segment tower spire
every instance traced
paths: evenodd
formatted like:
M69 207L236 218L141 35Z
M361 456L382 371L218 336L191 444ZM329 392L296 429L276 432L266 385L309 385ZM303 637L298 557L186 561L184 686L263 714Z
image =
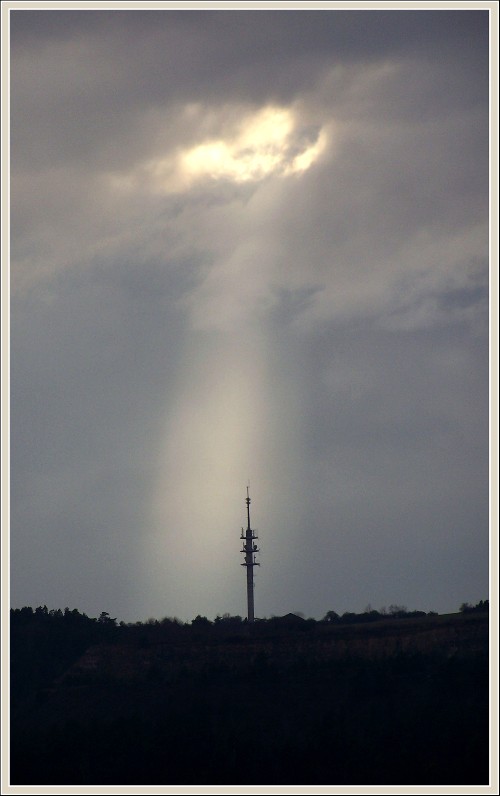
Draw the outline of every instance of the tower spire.
M246 567L247 585L247 612L248 622L254 622L254 592L253 567L261 565L255 559L255 555L259 550L254 540L258 538L257 534L251 529L250 518L250 506L251 500L249 494L249 486L247 486L247 495L246 499L247 511L247 526L246 533L242 527L240 539L244 540L241 552L244 553L244 561L241 566Z

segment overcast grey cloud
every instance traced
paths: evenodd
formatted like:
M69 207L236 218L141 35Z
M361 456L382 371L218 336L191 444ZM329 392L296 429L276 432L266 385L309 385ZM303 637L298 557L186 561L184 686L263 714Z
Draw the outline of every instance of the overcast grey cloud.
M77 608L93 616L105 610L126 622L147 617L246 614L239 539L248 479L262 552L256 578L256 616L300 610L309 616L395 604L443 613L488 596L488 11L415 11L11 11L11 217L11 604Z

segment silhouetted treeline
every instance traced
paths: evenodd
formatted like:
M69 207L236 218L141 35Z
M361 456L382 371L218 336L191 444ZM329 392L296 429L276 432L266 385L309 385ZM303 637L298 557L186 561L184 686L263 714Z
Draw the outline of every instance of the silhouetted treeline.
M472 605L468 603L462 603L460 607L460 612L464 613L485 612L489 611L489 600L480 600L476 605Z
M258 620L251 626L239 615L224 614L212 620L198 614L189 624L168 616L160 620L151 618L143 622L126 623L113 618L105 611L96 619L74 609L47 609L46 605L35 608L27 607L10 610L11 636L11 698L13 702L32 695L62 673L91 646L102 643L113 644L132 644L146 647L151 645L177 641L226 640L245 640L251 631L253 638L279 638L287 635L320 632L322 628L346 627L368 623L438 616L435 612L409 611L404 607L394 605L380 611L369 608L361 613L346 612L341 615L329 610L322 620L304 619L295 614ZM488 610L488 600L482 600L474 606L464 603L459 607L462 614L480 613Z
M44 605L36 608L26 607L10 610L11 625L16 626L35 622L42 624L63 622L66 627L89 627L98 628L97 636L102 636L103 628L117 627L130 629L147 626L170 625L195 628L226 625L236 626L247 623L240 615L218 614L212 622L205 616L198 615L189 623L185 623L177 618L166 617L160 620L152 618L142 622L126 623L110 617L104 610L98 618L90 617L76 609L49 609ZM321 620L307 619L307 623L326 622L350 623L395 618L408 618L438 615L435 611L426 612L417 610L408 610L406 606L390 605L388 609L373 610L370 605L362 613L344 612L341 616L331 609ZM465 602L460 605L460 612L483 612L489 610L489 600L480 600L475 606ZM270 618L256 619L256 623L271 623L287 618L271 616ZM287 617L303 618L300 614L288 614Z
M82 645L113 639L119 640L141 636L145 639L155 636L162 638L190 634L196 637L205 632L222 635L233 630L241 630L247 626L247 620L238 615L225 614L216 616L213 621L204 616L198 615L190 622L185 623L177 618L165 617L159 620L153 618L140 622L126 623L110 617L108 613L103 611L98 618L89 617L75 609L48 609L46 605L35 608L27 607L10 610L11 632L17 634L23 627L40 628L39 638L46 638L62 647L69 645L67 651L69 656ZM265 632L266 628L273 628L286 626L304 629L323 624L345 625L397 619L437 616L435 611L408 610L405 606L390 605L388 609L373 610L369 605L362 613L345 612L341 615L330 609L321 620L305 619L300 615L291 613L284 616L256 619L253 628L254 633ZM481 600L475 605L461 603L460 613L483 612L489 611L489 600Z
M104 613L93 619L75 610L15 609L11 611L11 784L127 785L170 784L345 784L487 784L489 757L489 674L487 600L449 617L409 611L392 605L385 614L368 609L362 614L327 614L320 622L290 614L249 624L239 616L197 617L187 624L173 618L125 624Z

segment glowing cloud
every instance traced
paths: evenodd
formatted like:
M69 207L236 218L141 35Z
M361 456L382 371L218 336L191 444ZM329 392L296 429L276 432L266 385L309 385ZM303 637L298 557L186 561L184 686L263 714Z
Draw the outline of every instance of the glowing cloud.
M313 144L297 141L298 136L297 123L291 110L282 108L266 107L244 119L236 133L226 139L209 140L181 154L181 170L192 177L202 177L207 176L213 179L229 179L240 182L257 180L275 172L291 173L309 168L321 151L320 139Z
M269 106L247 113L236 123L228 123L225 114L235 115L234 109L214 116L214 112L204 111L211 122L210 126L220 130L193 146L168 153L160 158L154 158L133 174L132 182L136 187L145 182L158 193L182 192L189 189L194 182L205 179L214 180L227 180L237 183L257 182L271 175L285 176L304 171L311 167L325 147L327 136L323 129L304 132L296 115L291 109ZM112 182L115 189L131 187L131 176L113 175ZM184 120L203 129L203 111L196 109L196 119Z

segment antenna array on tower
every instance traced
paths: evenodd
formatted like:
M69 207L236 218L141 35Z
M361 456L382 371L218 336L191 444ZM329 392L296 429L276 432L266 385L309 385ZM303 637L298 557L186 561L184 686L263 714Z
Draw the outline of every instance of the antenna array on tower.
M254 622L254 590L253 567L261 565L256 561L255 554L260 551L255 541L258 537L255 531L251 530L250 519L250 505L249 488L247 485L247 495L246 499L247 509L247 526L246 533L242 527L240 539L244 540L241 552L244 553L244 561L241 566L246 567L247 581L247 612L248 622Z

